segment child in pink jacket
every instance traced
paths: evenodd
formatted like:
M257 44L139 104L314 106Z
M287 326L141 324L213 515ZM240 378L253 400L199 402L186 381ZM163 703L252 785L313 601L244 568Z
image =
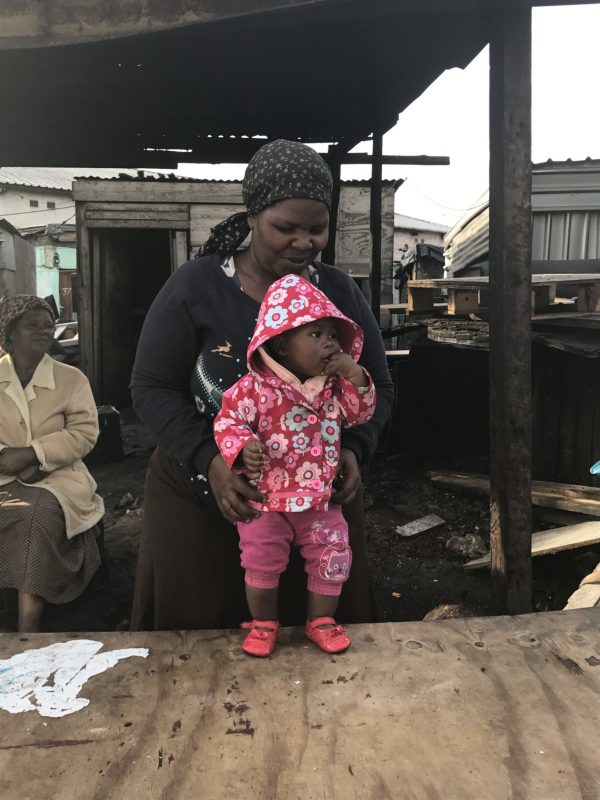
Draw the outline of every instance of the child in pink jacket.
M238 523L247 599L253 620L242 625L250 629L242 648L251 655L268 656L274 649L278 628L278 578L287 566L292 542L301 552L308 577L308 610L305 635L329 654L348 649L352 641L334 618L343 583L347 580L351 563L348 528L339 505L329 503L339 461L341 429L368 421L374 413L377 397L371 377L358 363L363 341L362 329L348 318L318 289L298 275L289 275L273 283L263 300L253 338L248 348L248 373L223 394L222 407L214 423L215 440L228 466L246 473L266 499L264 503L251 503L262 512L256 520Z

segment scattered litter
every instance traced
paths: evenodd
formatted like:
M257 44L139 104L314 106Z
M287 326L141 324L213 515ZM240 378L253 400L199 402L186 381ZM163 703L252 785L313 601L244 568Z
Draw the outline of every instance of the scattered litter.
M435 528L445 524L445 520L434 514L428 515L401 526L396 526L395 530L398 535L405 537L409 537Z
M37 710L41 716L60 717L80 710L89 704L90 700L78 696L79 692L89 679L115 666L119 661L133 657L148 657L148 648L129 648L99 652L105 646L99 641L82 639L58 643L45 647L32 649L17 654L6 660L0 660L0 673L2 677L2 687L0 693L0 707L11 713L17 713Z
M457 554L465 558L472 559L488 554L488 546L482 538L476 534L467 534L464 536L456 536L452 537L447 541L446 546L448 550Z
M134 508L138 502L138 498L129 493L125 493L118 502L115 506L115 510L124 510Z

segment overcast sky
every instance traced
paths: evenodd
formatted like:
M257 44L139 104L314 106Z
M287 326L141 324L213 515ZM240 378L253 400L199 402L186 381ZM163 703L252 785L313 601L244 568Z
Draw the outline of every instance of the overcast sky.
M450 156L450 167L384 167L384 178L407 178L396 194L396 211L412 216L451 225L478 199L488 186L488 53L487 48L464 70L454 69L445 73L401 115L397 125L384 136L384 153L398 155L421 154ZM533 12L533 160L600 158L600 104L598 100L598 82L600 75L600 4L536 8ZM243 167L219 165L183 165L180 173L210 178L237 178L243 175ZM368 167L343 167L342 178L368 178L371 172ZM366 150L364 144L356 150Z

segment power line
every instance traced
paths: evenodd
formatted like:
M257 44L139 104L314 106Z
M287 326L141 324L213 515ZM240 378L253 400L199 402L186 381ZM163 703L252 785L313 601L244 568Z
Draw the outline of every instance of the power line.
M58 210L66 208L75 208L74 204L70 204L62 206L57 206L54 208L37 209L33 209L29 211L15 212L10 212L8 213L2 212L3 217L13 216L27 214L43 213L47 213L50 211Z
M484 208L487 203L482 201L471 207L463 208L450 207L439 202L428 196L412 179L406 178L404 183L408 183L415 187L428 201L441 208L452 211L463 212Z

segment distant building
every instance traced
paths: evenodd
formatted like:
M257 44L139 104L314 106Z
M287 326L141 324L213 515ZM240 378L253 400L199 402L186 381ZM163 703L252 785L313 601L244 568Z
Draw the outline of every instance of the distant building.
M0 218L0 297L18 294L36 294L35 254L33 245L26 240L9 222Z
M402 261L409 250L414 249L417 244L421 243L443 247L444 243L444 236L449 230L448 226L408 216L403 214L394 213L394 262Z
M549 273L600 272L600 160L590 158L580 161L549 161L532 165L532 270L534 274ZM466 277L489 274L489 193L486 192L473 209L459 220L444 238L447 277Z
M74 285L77 267L77 240L75 223L59 225L51 224L46 226L23 229L21 234L33 245L35 252L37 295L41 297L53 296L62 321L74 320L77 310L74 302Z
M406 302L406 284L409 279L437 278L443 276L443 267L444 263L443 250L444 236L448 230L448 226L400 214L394 213L394 302Z
M63 320L72 320L76 311L73 305L73 280L77 267L77 244L75 220L75 204L72 191L72 183L77 177L100 178L137 177L140 173L135 170L112 169L13 167L0 167L0 218L5 218L12 227L20 232L34 248L33 278L29 273L16 281L33 287L31 292L41 297L53 296ZM146 172L151 176L158 176L158 172ZM18 265L17 271L30 268Z
M5 218L17 229L45 226L51 224L74 223L75 207L72 192L72 183L77 177L96 178L116 178L122 175L135 177L140 173L132 169L12 167L0 167L0 218ZM155 176L160 173L147 171L146 175Z

